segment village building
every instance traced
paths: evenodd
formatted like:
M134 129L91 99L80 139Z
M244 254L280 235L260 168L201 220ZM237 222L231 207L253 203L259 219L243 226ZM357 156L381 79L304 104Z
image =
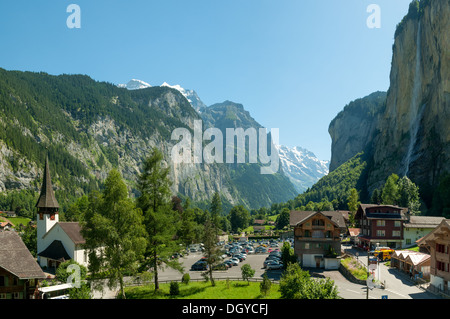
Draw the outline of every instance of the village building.
M56 269L60 263L71 259L84 266L88 266L88 257L83 245L86 242L81 234L81 228L78 222L59 222L59 205L56 199L52 184L47 156L44 171L43 182L40 195L36 205L37 211L37 249L38 261L41 266Z
M445 219L444 217L424 216L418 216L407 214L407 221L405 221L404 226L403 238L402 247L410 247L416 245L416 241L425 236L431 232Z
M13 228L13 224L8 221L4 221L6 222L0 222L0 231L4 230L8 230Z
M412 278L420 278L426 281L428 281L430 277L430 273L431 255L423 253L409 250L397 250L392 254L391 259L390 266L399 270L407 274Z
M0 231L0 299L34 299L37 293L38 281L46 278L45 274L39 266L35 259L27 248L18 234L12 231Z
M355 219L361 230L359 237L359 246L364 249L369 250L373 250L378 246L382 247L401 248L404 238L404 229L403 225L408 220L406 215L409 209L391 205L382 205L360 204L355 215Z
M431 256L430 275L430 285L429 289L431 289L441 293L446 294L446 296L450 296L450 219L444 219L433 231L417 241L417 244L422 248L428 250Z
M339 258L341 251L341 234L346 234L346 225L343 216L340 212L332 211L317 212L313 211L290 211L290 224L294 229L294 252L299 262L302 267L309 267L331 269L338 269L340 264Z

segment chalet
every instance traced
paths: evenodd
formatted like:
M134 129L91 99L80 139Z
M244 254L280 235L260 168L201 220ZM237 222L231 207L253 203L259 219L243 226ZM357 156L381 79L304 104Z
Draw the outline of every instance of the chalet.
M450 219L444 219L433 231L417 241L418 246L429 251L431 256L430 275L430 287L435 290L446 294L447 296L450 295Z
M404 236L403 233L404 228L403 225L408 220L406 215L409 209L391 205L382 205L360 204L354 218L361 229L359 237L360 247L366 249L374 249L377 245L381 246L385 246L393 248L401 248L402 246Z
M332 211L317 212L311 211L290 211L290 224L294 229L294 252L302 267L310 267L330 269L338 269L340 260L336 257L340 255L341 249L341 239L340 235L346 233L346 226L343 216L340 212Z
M43 182L39 199L36 205L37 211L37 252L39 264L43 267L57 268L62 262L72 259L82 265L87 266L88 262L87 255L83 247L85 241L81 233L81 228L78 222L59 222L59 205L55 197L51 181L48 160L48 156L45 165Z
M27 248L20 237L16 232L8 231L0 232L0 299L33 299L37 292L38 282L41 279L47 278L36 261Z

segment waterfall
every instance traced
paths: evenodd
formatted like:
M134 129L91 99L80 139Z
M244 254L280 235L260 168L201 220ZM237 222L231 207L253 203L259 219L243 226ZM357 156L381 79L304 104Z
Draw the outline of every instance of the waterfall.
M408 175L411 162L414 160L413 155L414 148L416 143L421 120L425 106L426 105L421 106L419 111L421 94L420 90L422 85L421 70L421 25L419 20L416 42L416 53L415 70L413 88L410 107L410 121L409 126L410 138L408 147L405 159L404 170L405 168L404 175L406 176Z

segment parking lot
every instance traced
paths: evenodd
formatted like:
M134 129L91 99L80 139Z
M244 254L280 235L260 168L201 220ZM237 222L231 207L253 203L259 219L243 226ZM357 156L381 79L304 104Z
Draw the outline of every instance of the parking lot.
M246 259L240 262L237 266L233 266L225 270L217 270L213 271L213 276L216 278L242 278L241 267L245 264L249 264L251 268L255 270L254 278L261 278L266 270L262 267L265 260L269 255L269 251L264 253L257 253L247 254ZM204 271L191 270L192 265L201 259L203 256L202 252L192 252L184 256L179 259L182 263L184 267L184 271L188 273L192 279L202 279L201 275ZM168 268L161 272L159 276L160 280L180 280L182 275L180 272ZM267 270L268 277L272 279L278 280L281 274L281 270L274 270ZM281 243L276 247L268 247L274 249L276 248L281 249ZM225 260L230 259L229 255ZM255 245L256 248L259 245Z

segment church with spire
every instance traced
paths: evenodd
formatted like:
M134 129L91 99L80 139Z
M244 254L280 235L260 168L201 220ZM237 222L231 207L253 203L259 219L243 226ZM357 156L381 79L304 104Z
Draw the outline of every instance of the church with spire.
M63 262L72 259L82 265L87 267L88 263L87 254L83 247L85 241L81 233L81 228L79 222L59 222L59 205L56 199L52 184L49 166L48 155L45 162L42 186L39 198L36 205L37 219L37 249L38 261L41 267L53 268L55 269Z

